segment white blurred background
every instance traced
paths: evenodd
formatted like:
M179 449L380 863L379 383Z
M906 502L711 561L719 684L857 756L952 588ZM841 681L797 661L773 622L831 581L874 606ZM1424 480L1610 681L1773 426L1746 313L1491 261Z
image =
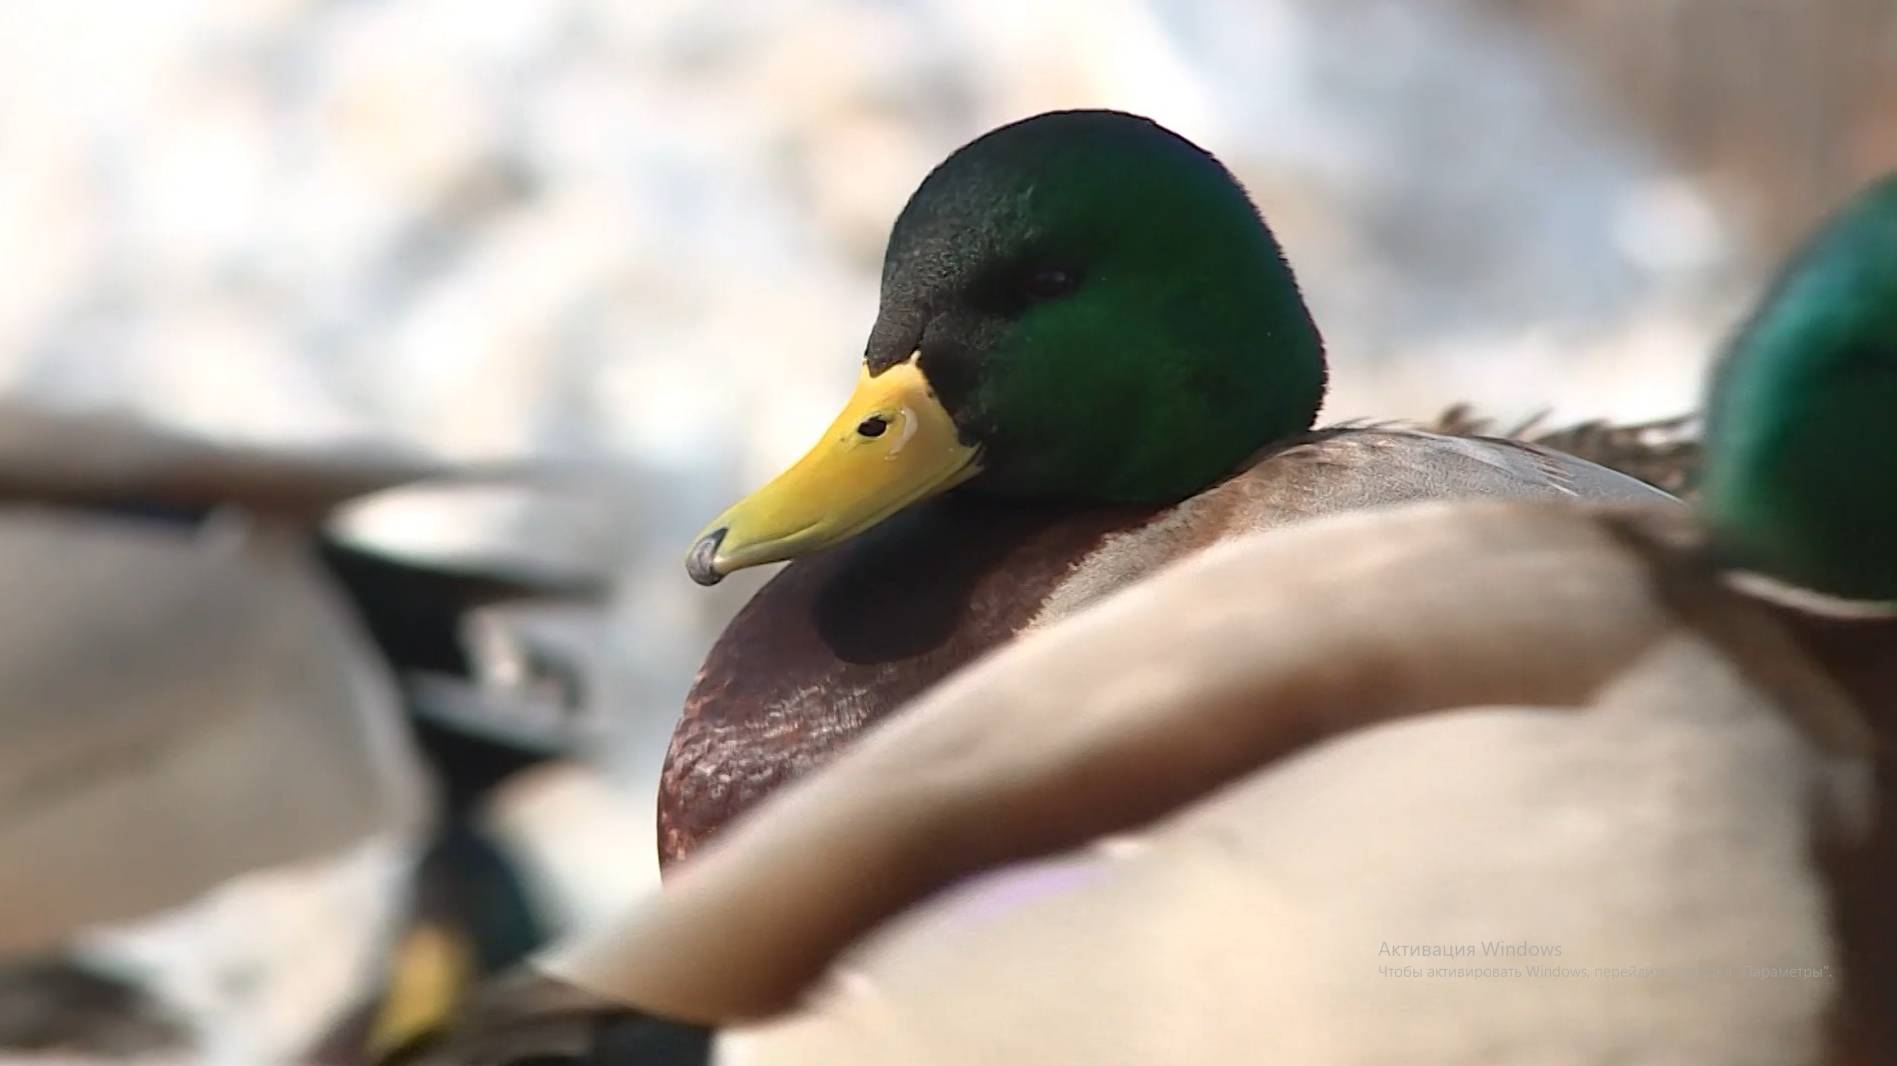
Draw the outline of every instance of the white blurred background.
M221 440L297 449L367 446L477 460L532 457L608 466L623 522L601 551L622 579L607 647L610 796L552 787L527 807L580 900L598 911L651 873L650 779L697 659L756 578L705 591L685 580L680 555L701 521L801 450L841 401L874 311L881 242L909 190L948 151L992 126L1049 108L1104 105L1146 113L1212 149L1243 177L1284 243L1330 344L1335 387L1327 418L1425 416L1458 399L1500 416L1649 418L1690 409L1705 359L1776 257L1825 209L1897 156L1897 18L1886 0L1767 3L1750 0L1245 0L590 2L583 0L7 0L0 25L0 396L64 411L127 413ZM257 888L139 948L211 1025L246 1029L231 1046L278 1053L332 1006L350 970L339 963L299 982L280 971L325 949L374 878L330 875L328 896ZM526 516L513 535L561 537Z

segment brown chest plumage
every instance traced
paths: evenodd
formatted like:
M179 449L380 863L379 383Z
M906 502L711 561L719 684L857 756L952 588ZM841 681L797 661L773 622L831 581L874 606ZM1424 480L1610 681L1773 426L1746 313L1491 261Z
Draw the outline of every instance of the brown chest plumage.
M892 519L842 547L789 565L752 598L723 633L694 683L668 752L660 783L658 836L661 865L673 863L771 791L827 760L860 731L935 682L1026 627L1054 587L1110 533L1146 522L1154 508L1053 507L955 494Z
M1476 497L1666 500L1664 495L1623 475L1515 442L1380 429L1321 430L1280 446L1234 477L1173 508L1056 506L954 493L896 516L837 549L790 565L747 603L710 652L689 695L660 779L658 839L662 866L675 862L768 793L829 759L856 734L951 672L1019 632L1043 612L1057 618L1221 539L1331 513L1416 499Z

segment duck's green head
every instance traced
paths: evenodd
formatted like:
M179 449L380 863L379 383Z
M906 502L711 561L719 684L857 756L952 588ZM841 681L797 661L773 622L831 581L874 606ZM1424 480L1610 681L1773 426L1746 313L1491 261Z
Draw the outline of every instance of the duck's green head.
M1716 371L1710 400L1704 503L1716 536L1735 562L1834 595L1864 599L1897 599L1897 446L1888 435L1897 425L1897 179L1895 175L1868 189L1827 224L1782 275L1762 305L1735 337Z
M713 521L691 551L689 571L707 585L741 567L786 559L828 547L918 501L966 482L969 490L1051 499L1154 504L1179 501L1219 481L1257 449L1311 427L1326 382L1321 340L1276 241L1233 176L1210 153L1146 119L1114 112L1076 111L1041 115L992 131L949 156L918 188L896 222L885 255L880 306L855 394L815 448L782 476Z

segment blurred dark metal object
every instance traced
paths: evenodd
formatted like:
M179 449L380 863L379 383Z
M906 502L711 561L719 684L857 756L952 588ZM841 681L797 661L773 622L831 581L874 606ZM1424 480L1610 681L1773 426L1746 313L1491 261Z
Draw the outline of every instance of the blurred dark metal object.
M1603 420L1591 420L1552 430L1540 428L1546 414L1539 414L1508 429L1499 429L1496 419L1478 414L1469 404L1455 404L1444 411L1427 427L1436 432L1460 435L1495 436L1521 440L1557 450L1624 473L1684 499L1692 499L1698 482L1702 460L1699 415L1685 415L1633 424L1618 424Z

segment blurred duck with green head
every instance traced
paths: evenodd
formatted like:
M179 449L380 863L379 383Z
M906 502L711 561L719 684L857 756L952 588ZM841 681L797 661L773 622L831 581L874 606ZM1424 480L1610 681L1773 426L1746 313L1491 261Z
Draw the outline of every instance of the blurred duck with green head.
M1897 599L1897 491L1876 491L1877 486L1897 486L1897 448L1877 435L1897 418L1897 175L1872 186L1817 234L1736 337L1715 375L1708 433L1719 445L1707 450L1703 490L1705 511L1732 560L1803 586L1848 598Z

